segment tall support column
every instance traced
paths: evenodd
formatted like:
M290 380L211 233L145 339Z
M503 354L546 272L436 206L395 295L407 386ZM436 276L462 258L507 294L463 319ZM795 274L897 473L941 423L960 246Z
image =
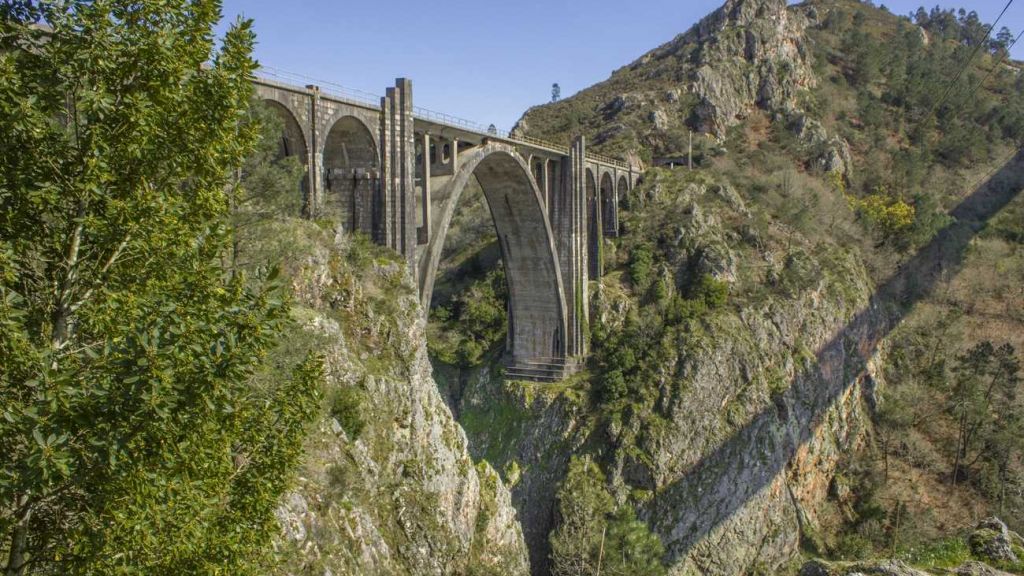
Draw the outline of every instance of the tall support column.
M430 186L431 168L431 161L429 152L431 144L431 138L429 133L423 133L422 147L423 151L421 161L421 195L419 199L421 206L420 210L422 221L422 225L417 231L418 244L423 245L429 242L431 231L431 190Z
M554 229L567 302L567 315L566 356L579 358L586 355L589 347L588 336L589 297L587 289L588 276L587 269L587 252L585 148L585 140L581 137L574 141L568 156L562 158L561 166L558 170L560 183L551 202L549 213Z
M381 102L381 131L383 176L381 185L383 205L381 228L379 241L400 253L406 260L415 279L415 248L417 243L416 224L416 197L414 163L415 159L414 124L412 109L412 85L408 79L398 78L395 87L388 88Z
M323 187L323 151L319 131L320 87L311 84L306 86L309 93L310 142L308 149L308 177L309 187L305 210L307 217L314 218L319 216L323 203L322 193Z
M604 235L608 237L615 238L619 236L619 194L618 185L620 176L619 169L614 169L611 178L612 183L610 192L611 196L604 203L608 208L607 214L602 214L604 221Z
M550 160L545 157L542 161L542 177L543 181L541 191L543 194L544 204L545 210L548 210L550 206L550 169L549 171Z

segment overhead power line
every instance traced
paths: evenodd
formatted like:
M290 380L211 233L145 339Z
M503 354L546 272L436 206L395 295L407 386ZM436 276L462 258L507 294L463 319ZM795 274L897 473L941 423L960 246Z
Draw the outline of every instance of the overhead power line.
M1012 5L1014 0L1009 0L994 22L988 26L983 40L978 43L967 59L947 87L941 98L932 108L929 113L929 116L935 113L945 102L960 78L969 67L971 62L985 45L985 41L990 37L991 32Z
M1009 45L1005 47L1005 52L982 79L978 84L973 87L968 96L968 101L976 93L978 89L982 87L985 83L1003 64L1008 57L1012 48L1024 35L1024 29L1020 32Z

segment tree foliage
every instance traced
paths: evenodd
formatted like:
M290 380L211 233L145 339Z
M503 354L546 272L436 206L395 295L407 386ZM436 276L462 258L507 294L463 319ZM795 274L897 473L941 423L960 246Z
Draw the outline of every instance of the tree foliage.
M508 298L506 278L503 267L490 272L483 278L472 283L468 289L456 297L449 307L440 307L433 310L434 332L428 341L429 350L434 357L448 364L468 367L477 366L484 360L485 355L504 341L508 328L507 302Z
M914 207L901 199L892 196L883 188L879 188L873 193L862 198L848 197L851 207L859 215L877 230L884 239L892 239L907 231L914 224L915 212Z
M998 476L1005 476L1015 452L1019 452L1021 447L1019 438L1024 434L1017 393L1021 381L1020 372L1021 367L1012 345L1006 344L997 347L988 341L983 341L957 357L949 399L948 410L957 423L957 443L951 477L954 483L962 476L970 477L972 468L980 463L990 465Z
M232 243L228 267L233 270L258 268L269 257L275 260L288 257L288 247L278 246L275 254L265 254L255 248L267 243L267 238L275 233L266 226L284 217L299 215L303 199L301 184L306 168L296 156L285 156L280 153L280 142L284 129L284 120L266 103L253 101L242 127L256 131L255 147L247 156L229 188L230 218ZM278 243L285 238L277 238Z
M305 427L316 407L320 362L310 357L278 378L255 378L289 318L282 282L271 272L259 279L227 275L218 263L231 244L226 183L255 142L256 126L244 122L249 107L253 36L249 22L235 22L215 50L212 27L220 18L219 2L198 0L125 1L115 0L5 5L0 30L0 399L0 546L9 574L262 574L276 523L272 513L299 453ZM51 33L29 24L40 18L53 27Z
M660 560L665 550L660 541L643 522L638 521L630 505L617 505L605 486L605 477L599 466L588 458L575 457L570 462L569 471L558 493L558 524L550 538L552 549L552 573L558 576L587 576L601 574L612 576L657 576L667 573Z

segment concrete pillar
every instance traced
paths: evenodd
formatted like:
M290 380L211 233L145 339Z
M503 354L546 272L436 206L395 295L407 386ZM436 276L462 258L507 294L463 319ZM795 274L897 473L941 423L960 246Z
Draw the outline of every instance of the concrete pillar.
M323 203L323 152L321 142L322 138L319 132L320 90L318 86L310 84L305 86L309 93L310 117L310 137L308 170L309 188L309 195L305 209L309 218L317 218L320 214Z
M543 161L542 167L543 182L541 191L543 194L545 210L549 210L550 200L550 173L549 166L550 160L546 158Z
M453 138L451 144L451 154L452 174L456 174L459 168L458 154L459 142L458 138Z
M417 243L416 226L416 200L414 163L415 159L414 123L412 111L412 85L408 79L398 78L395 87L387 89L386 94L381 100L382 183L383 193L382 229L379 241L400 253L406 260L415 279L415 248Z
M585 140L581 137L573 142L569 155L562 158L558 171L560 184L550 202L549 216L556 238L556 243L567 303L567 321L566 354L570 357L581 357L587 354L589 346L588 326L589 306L587 261L587 210L586 193Z
M431 144L431 138L429 133L424 133L422 142L423 150L421 161L422 183L421 188L422 192L419 199L421 204L421 213L423 225L417 230L418 244L423 245L428 244L431 232L431 190L430 186L431 170L430 148Z

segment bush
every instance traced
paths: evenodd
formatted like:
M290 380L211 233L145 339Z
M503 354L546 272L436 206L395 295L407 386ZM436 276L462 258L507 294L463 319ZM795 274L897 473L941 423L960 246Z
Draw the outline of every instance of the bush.
M573 457L570 463L569 471L558 492L558 525L550 536L552 573L558 576L588 576L600 573L609 576L659 576L667 573L660 560L664 552L663 545L644 523L637 520L634 510L628 505L616 507L614 500L606 487L606 478L599 466L588 458Z
M639 244L631 253L629 265L629 274L633 284L640 292L646 291L652 280L652 276L654 265L654 255L651 246L647 244Z
M348 436L352 439L358 438L365 427L366 423L364 417L365 395L363 391L352 387L345 387L338 390L331 403L330 414L337 421Z
M508 299L504 270L499 269L489 273L485 278L476 281L463 293L456 297L449 307L437 307L430 314L431 329L428 335L428 348L433 358L454 366L472 367L480 364L488 353L504 342L508 327L507 303Z

